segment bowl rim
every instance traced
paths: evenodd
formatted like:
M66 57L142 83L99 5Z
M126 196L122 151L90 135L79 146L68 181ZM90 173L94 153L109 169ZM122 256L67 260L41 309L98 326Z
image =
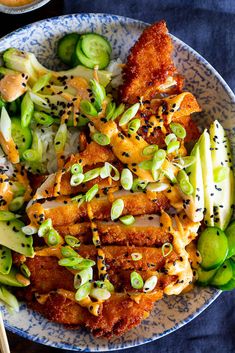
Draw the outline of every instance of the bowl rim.
M193 313L170 329L164 331L156 336L154 334L151 338L145 339L140 343L136 344L132 343L123 346L111 348L102 348L103 351L114 351L143 345L144 344L152 342L173 332L184 326L197 317L215 301L220 295L223 292L217 289L212 295L200 308L200 309ZM0 41L5 40L25 29L29 28L33 25L36 25L48 21L55 21L61 19L68 19L72 17L80 17L84 16L91 17L110 17L114 19L123 20L128 22L141 24L144 26L150 25L149 23L128 17L105 13L72 13L74 14L69 14L47 18L28 24L17 29L0 38ZM8 324L6 320L4 320L5 327L10 331L24 338L32 341L41 344L56 348L80 352L95 352L100 351L87 348L81 348L74 345L60 342L54 342L49 339L45 342L39 336L29 334L21 330L14 326ZM189 52L191 54L211 71L214 77L216 77L235 105L235 94L215 68L203 57L195 50L193 48L177 37L171 34L172 39L185 46ZM43 0L47 2L51 0Z
M38 2L35 2L27 4L21 6L13 7L5 5L0 5L0 12L7 14L17 15L29 12L37 9L43 6L52 0L35 0ZM28 25L24 26L19 28L22 28L28 26ZM36 22L39 22L44 21L42 20L38 21ZM9 33L12 33L16 31L13 31ZM30 25L33 24L32 22ZM58 15L57 17L59 17ZM36 23L35 21L34 23Z

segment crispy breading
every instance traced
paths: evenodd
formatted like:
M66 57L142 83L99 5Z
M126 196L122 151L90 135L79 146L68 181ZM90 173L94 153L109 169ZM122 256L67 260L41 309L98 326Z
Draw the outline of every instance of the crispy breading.
M162 20L146 28L143 32L138 40L132 48L123 71L124 83L120 90L121 94L121 100L131 104L136 102L140 99L137 97L143 97L143 100L150 99L156 95L159 86L164 83L168 77L172 77L177 72L171 57L173 51L173 47L171 39L169 35L165 21ZM178 77L176 81L178 81L176 87L182 88L182 80Z

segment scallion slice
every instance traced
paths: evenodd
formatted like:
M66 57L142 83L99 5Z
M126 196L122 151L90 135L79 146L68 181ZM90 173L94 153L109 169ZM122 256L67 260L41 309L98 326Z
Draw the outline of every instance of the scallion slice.
M37 233L38 231L38 229L36 227L29 225L22 227L23 234L24 233L27 235L32 235Z
M131 120L128 125L128 132L129 134L133 134L137 132L141 125L141 123L140 119L136 119L138 118Z
M7 111L3 105L1 112L0 126L0 130L5 140L8 141L11 139L11 120L9 116Z
M143 289L143 292L148 293L146 292L151 292L156 286L158 281L158 277L155 275L154 275L150 277L145 281Z
M64 258L59 260L58 263L60 266L71 267L77 266L77 265L83 261L83 258L78 256L78 254L76 254L76 256Z
M118 117L123 113L125 109L125 106L122 102L115 110L111 118L113 120L114 120Z
M14 310L14 311L19 312L19 304L15 296L7 290L4 286L0 286L0 300L1 300L5 303L11 308Z
M29 162L35 162L40 160L40 155L37 150L32 149L28 149L24 151L22 157L23 155L23 159Z
M105 146L110 144L110 140L109 136L106 135L102 133L97 132L92 135L92 140L96 142L98 144L102 146Z
M151 170L152 168L152 162L154 161L150 160L146 160L142 162L137 165L142 169L147 170Z
M43 112L40 112L36 111L35 113L34 111L33 117L35 121L39 124L47 126L51 126L55 121L56 120L49 115Z
M84 299L89 295L92 288L92 283L88 282L86 283L81 286L80 286L75 295L75 297L76 301L80 301Z
M158 145L153 145L155 144L147 146L143 149L142 154L145 156L153 155L158 149Z
M82 168L81 164L76 163L72 165L71 170L71 174L74 175L78 174L83 172L83 168Z
M117 168L116 168L111 164L107 162L106 161L104 165L100 170L100 176L103 180L104 179L108 177L111 177L112 180L117 181L119 180L120 176L120 174Z
M106 92L104 87L99 83L95 80L93 78L90 82L92 92L95 99L95 103L99 111L100 110L102 109L102 102L105 100L106 96Z
M90 267L95 265L96 264L93 260L87 259L82 259L82 261L81 261L77 264L72 266L71 268L75 270L82 271L80 270L84 270Z
M170 128L173 133L179 138L184 139L186 136L186 131L185 129L181 124L177 123L170 123Z
M166 257L172 252L173 248L172 244L168 242L167 242L163 244L161 249L162 251L163 258L164 257Z
M24 202L24 198L23 196L19 196L15 198L10 202L9 206L9 210L13 212L17 211L23 206Z
M33 116L34 110L34 104L28 91L26 93L23 98L21 104L21 124L23 128L27 127L30 123Z
M214 182L216 183L221 182L227 178L229 174L230 168L226 166L219 166L213 170Z
M83 183L85 177L84 174L80 173L76 174L75 174L71 176L70 183L71 186L77 186L81 184L82 183Z
M66 124L64 123L65 124L61 124L56 134L54 141L54 146L57 154L63 152L67 137L67 134L68 132Z
M59 234L56 230L52 228L46 235L45 238L45 240L48 246L54 246L58 245L61 241L61 238Z
M106 288L93 288L90 293L90 296L99 301L108 300L110 298L111 294Z
M165 142L167 146L168 146L170 142L175 141L177 141L177 138L175 134L172 133L168 134L165 138Z
M81 112L85 115L92 116L98 116L98 113L96 109L92 103L91 103L87 100L82 100L80 103L80 108Z
M112 203L111 212L111 219L112 221L119 218L121 215L124 209L124 201L122 199L118 199L116 200Z
M142 254L137 252L136 253L132 253L131 256L132 260L134 261L138 261L142 259Z
M8 211L0 210L0 221L9 221L20 217L20 216Z
M13 193L15 197L18 196L23 196L26 190L25 186L24 186L20 183L16 181L12 181L12 188L11 188Z
M36 93L46 86L47 85L48 85L50 80L51 80L52 75L50 72L40 77L33 86L32 89L33 92Z
M132 273L131 271L130 278L131 286L135 289L139 289L143 288L144 283L142 278L140 274L138 272L134 271Z
M27 265L23 263L20 267L20 270L23 275L27 278L29 278L31 275L31 273Z
M136 103L129 108L123 113L121 119L120 117L119 125L122 126L126 124L132 119L134 118L134 117L137 113L140 107L140 104L138 103Z
M92 180L96 178L100 175L100 172L101 168L96 168L88 171L84 174L84 178L83 182L85 183L86 182Z
M66 243L73 248L75 248L79 247L81 243L80 243L79 239L78 239L75 237L71 235L66 235L64 238Z
M144 190L147 187L148 183L147 181L141 180L137 178L136 177L133 181L132 189L135 193L136 192L140 190Z
M72 247L68 246L65 246L61 247L61 253L63 257L67 258L74 257L78 256L77 252L75 250L74 251Z
M174 152L178 150L180 146L180 142L178 141L172 141L168 144L167 149L167 153L169 154Z
M179 157L179 158L174 160L173 162L177 167L182 168L180 169L186 168L195 163L195 159L196 160L194 156L187 156L185 157Z
M134 216L130 215L126 215L124 216L119 218L119 219L123 224L128 225L132 225L135 221L135 220Z
M83 285L84 284L92 280L93 278L93 271L92 267L88 267L88 268L81 271L75 274L74 279L74 288L77 289Z
M131 190L133 183L133 175L131 171L127 168L124 168L121 173L121 177L120 181L122 186L125 190Z
M43 237L53 228L52 224L52 220L49 218L43 222L40 226L38 231L38 235L39 237Z
M115 111L116 107L116 103L114 102L109 102L106 109L105 116L106 114L106 119L109 120L111 119Z
M86 200L86 202L90 202L95 196L98 193L99 189L98 184L93 185L88 191L87 191L85 196Z
M147 190L154 192L161 192L169 188L169 183L162 182L158 181L160 182L150 183L149 184L147 188Z
M182 179L179 184L180 188L184 194L189 195L191 195L194 191L194 189L192 185L188 180L184 179Z

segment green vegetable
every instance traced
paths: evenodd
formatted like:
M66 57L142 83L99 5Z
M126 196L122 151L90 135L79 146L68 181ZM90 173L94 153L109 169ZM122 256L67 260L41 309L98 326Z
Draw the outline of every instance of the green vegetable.
M11 120L7 111L4 106L3 106L1 110L0 126L0 130L5 140L8 141L10 140L12 136L11 133Z
M233 276L233 272L231 264L229 260L228 260L224 262L224 263L218 270L213 278L211 279L210 284L214 286L218 286L225 285L231 280Z
M20 267L20 270L23 275L27 278L30 278L31 274L31 273L28 267L24 262Z
M45 241L48 246L54 246L58 245L61 241L61 238L59 234L56 230L52 228L53 229L50 229L48 233L45 236Z
M174 152L178 150L180 146L180 142L178 141L172 141L168 144L167 149L167 153L169 154Z
M153 158L151 172L152 170L153 179L156 180L158 179L159 175L159 171L158 171L161 167L164 161L165 161L166 155L166 151L162 150L164 149L158 149L154 154Z
M63 152L64 148L66 143L67 137L68 132L66 124L61 124L57 132L54 140L54 144L56 152L56 153L60 153Z
M80 286L75 295L75 297L76 301L80 301L84 299L89 295L92 288L92 284L89 282L86 283L81 286Z
M202 286L207 286L211 283L210 282L214 276L218 269L217 268L209 271L203 270L200 266L197 272L198 276L197 283Z
M98 184L93 185L88 191L87 191L85 196L86 200L86 202L90 202L95 196L98 193L99 189Z
M82 100L80 103L80 108L82 113L89 116L98 116L98 112L97 111L93 104L91 103L87 100Z
M71 174L75 175L78 174L79 174L83 172L83 169L81 165L77 163L76 163L72 165L71 170Z
M141 125L141 123L140 119L134 119L130 121L128 125L128 133L131 134L135 133L137 132Z
M61 38L58 42L57 53L58 56L61 60L64 63L71 66L73 65L73 56L76 46L77 43L80 37L80 35L76 33L69 33Z
M171 133L167 135L166 134L165 141L165 142L167 146L171 143L169 142L176 141L177 141L177 138L175 134Z
M84 179L83 181L84 183L88 181L92 180L96 178L100 175L100 172L101 168L97 168L90 170L84 174Z
M38 235L39 237L43 237L48 233L49 233L50 230L53 229L52 222L53 221L49 218L45 220L40 226L38 231Z
M28 127L33 117L34 109L34 104L32 100L31 99L29 92L26 92L26 93L23 98L21 104L21 125L23 128Z
M186 131L185 129L181 124L177 123L171 123L170 126L171 131L179 138L184 139L186 136Z
M131 215L128 215L120 217L120 221L124 224L127 225L131 225L135 223L135 218Z
M91 89L95 100L95 105L98 111L101 111L102 109L102 104L106 97L106 92L104 87L99 83L98 84L97 80L96 80L92 79L94 80L90 80Z
M68 246L65 246L61 247L61 253L63 257L67 258L79 256L78 255L76 251L71 248L73 247Z
M111 219L112 221L120 217L124 209L124 201L121 199L117 199L112 203L111 212Z
M0 273L0 283L8 286L17 287L25 287L26 285L21 282L18 281L17 278L16 278L19 273L17 269L16 268L12 266L12 267L9 273L8 274L4 274Z
M114 102L109 102L106 109L105 115L107 120L110 120L112 117L115 111L116 107L116 103Z
M139 253L135 252L137 253L133 253L132 252L131 257L133 261L138 261L142 259L142 255L143 254Z
M42 89L47 85L48 85L52 77L52 73L50 72L46 74L45 74L39 78L35 84L33 85L32 90L35 94L36 93Z
M34 113L33 117L37 123L43 125L48 126L52 125L55 121L54 118L53 118L49 115L45 113L41 112L37 112L39 111L35 112Z
M19 217L20 216L18 216L14 213L8 211L0 210L0 221L8 221L13 220Z
M80 173L72 175L72 176L70 180L70 185L73 186L77 186L81 184L84 180L84 174Z
M108 66L110 60L110 56L109 55L106 51L104 51L98 56L96 57L92 56L94 57L89 56L89 57L85 55L82 48L82 44L83 38L81 37L76 46L76 56L79 62L86 67L89 68L93 69L97 65L99 69L103 69Z
M207 227L201 234L199 238L197 247L202 257L201 267L206 270L212 270L217 268L223 263L226 258L228 251L228 241L226 236L224 232L219 229L215 227Z
M94 298L99 301L99 300L103 301L101 300L107 300L109 299L111 295L109 291L105 288L93 288L90 293L90 296Z
M108 177L112 177L110 178L115 181L119 180L120 176L120 174L117 168L116 168L111 164L107 162L106 161L104 165L100 170L100 176L103 180L104 179Z
M16 197L10 202L9 206L9 210L13 212L20 210L24 204L24 197L22 196L18 196Z
M145 281L143 289L143 292L147 293L153 291L156 286L158 281L158 277L155 275L154 275L150 277Z
M138 103L136 103L133 105L124 112L121 117L119 121L119 125L122 126L126 124L132 119L134 118L138 111L140 107L140 104Z
M163 257L167 257L173 250L173 245L171 243L167 242L163 244L161 249L162 251L162 253Z
M102 146L105 146L110 144L110 139L107 135L100 133L97 132L92 135L92 140L93 140L97 143Z
M88 267L88 268L78 272L79 273L75 274L74 281L74 288L77 289L83 285L84 284L92 280L93 278L93 271L92 267Z
M227 258L229 258L235 255L235 220L233 220L226 229L225 232L226 236L227 234L228 244L228 251Z
M124 112L125 108L125 104L121 103L115 110L111 118L113 120L114 120L118 117Z
M151 155L152 155L158 150L158 146L156 145L150 145L146 147L145 147L142 152L142 154L146 156Z
M66 235L64 238L66 243L73 248L73 247L75 248L79 247L81 243L80 243L79 239L78 239L75 237L70 235Z
M12 259L11 250L4 246L0 245L0 273L4 274L8 274L10 272L12 264Z
M38 151L32 149L28 149L24 151L22 156L25 161L32 162L36 162L40 160L40 153L39 155Z
M144 284L143 280L140 274L135 271L133 271L132 273L131 271L130 278L131 286L135 289L139 289L143 288Z
M131 190L133 183L133 175L131 171L127 168L124 168L121 173L121 177L120 181L122 186L125 190Z
M7 290L4 286L0 286L0 300L1 300L16 312L19 312L19 304L15 296Z

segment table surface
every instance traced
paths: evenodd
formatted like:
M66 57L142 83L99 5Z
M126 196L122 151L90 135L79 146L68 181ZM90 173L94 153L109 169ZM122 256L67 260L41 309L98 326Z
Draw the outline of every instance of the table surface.
M26 24L49 17L72 13L90 12L97 13L109 13L131 17L151 23L163 18L167 21L170 32L194 48L212 64L234 91L235 89L235 0L199 0L195 1L181 0L166 0L162 1L152 0L121 0L117 1L103 0L52 0L49 4L31 13L15 16L0 14L0 37ZM149 344L127 350L131 353L156 353L205 353L209 352L218 353L235 353L235 291L232 292L224 293L202 314L186 326L168 336ZM31 353L51 353L60 352L60 350L40 345L21 338L8 332L9 341L12 353L20 353L24 352Z

